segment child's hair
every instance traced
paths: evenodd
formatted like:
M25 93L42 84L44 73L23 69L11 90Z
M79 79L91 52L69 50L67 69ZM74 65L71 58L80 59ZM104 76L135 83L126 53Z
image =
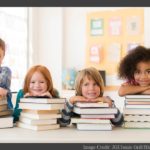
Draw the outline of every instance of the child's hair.
M4 52L5 55L5 46L6 48L5 43L0 37L0 47Z
M100 88L100 95L98 96L103 96L104 90L104 85L103 80L100 74L97 69L94 68L94 67L91 67L84 69L78 72L75 82L75 88L77 97L78 96L82 96L82 88L81 90L83 82L86 76L88 79L91 79L95 81L96 83Z
M134 80L134 74L137 68L137 64L140 62L150 62L150 49L148 48L146 48L142 46L139 46L134 49L130 51L129 52L121 61L118 69L118 74L120 78L130 80Z
M37 72L41 73L44 77L46 81L47 85L47 91L49 91L51 93L52 97L56 97L56 91L53 87L53 84L51 75L48 69L44 66L40 65L35 65L37 66L32 66L34 67L30 68L25 77L23 90L25 94L26 93L30 91L29 90L30 81L34 73Z

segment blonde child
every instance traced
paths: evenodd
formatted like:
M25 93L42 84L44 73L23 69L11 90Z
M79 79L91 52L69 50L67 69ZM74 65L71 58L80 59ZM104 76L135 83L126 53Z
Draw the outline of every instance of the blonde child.
M27 73L25 77L24 84L24 85L23 89L20 90L17 95L16 104L13 115L14 117L14 121L18 121L20 113L22 110L18 108L19 106L20 99L24 97L31 97L29 96L36 97L41 97L58 98L59 96L58 92L53 88L53 84L50 72L49 71L45 66L39 65L35 65L37 66L33 66Z
M139 46L132 50L121 60L120 65L118 70L120 79L121 78L122 79L128 80L126 82L121 85L118 92L120 96L123 96L131 94L150 94L150 49L142 46Z
M91 68L87 68L80 71L77 75L75 83L75 87L76 95L70 98L68 102L66 104L66 110L65 108L62 112L62 117L59 121L59 122L61 126L65 126L69 124L72 116L78 116L73 111L74 104L77 102L103 102L108 103L110 107L115 107L114 102L111 98L107 96L103 96L104 91L104 87L103 80L100 74L96 68L90 67ZM111 120L114 125L121 125L123 122L123 117L119 110L118 111L118 112L115 117L115 118Z
M12 96L10 88L11 82L11 72L10 68L6 67L2 67L1 65L5 55L5 43L1 38L0 40L0 97L6 96L7 98L8 108L11 109L13 108L13 105L11 100Z

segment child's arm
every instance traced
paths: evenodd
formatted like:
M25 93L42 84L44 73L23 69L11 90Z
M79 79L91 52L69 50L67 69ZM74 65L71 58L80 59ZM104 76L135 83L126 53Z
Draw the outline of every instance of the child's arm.
M69 99L69 103L73 104L72 105L77 102L88 102L89 100L82 96L74 96Z
M24 97L23 91L21 90L20 90L17 95L16 103L13 114L14 119L14 123L15 122L19 120L20 112L23 110L19 109L19 105L20 99Z
M149 95L150 93L150 89L147 90L143 91L145 92L141 92L141 94Z
M144 86L146 87L142 86L140 86L128 85L130 84L124 85L124 84L120 86L122 87L120 87L118 92L119 96L123 96L131 94L138 94L138 93L142 94L144 91L149 90L150 90L150 86Z
M61 115L62 113L62 118L59 118L58 121L59 125L60 123L60 126L64 127L70 124L71 120L72 113L73 109L73 105L68 102L66 102L65 109L62 110Z

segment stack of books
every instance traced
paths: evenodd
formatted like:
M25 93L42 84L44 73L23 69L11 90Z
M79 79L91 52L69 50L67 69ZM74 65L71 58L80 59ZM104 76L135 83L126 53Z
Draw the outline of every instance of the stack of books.
M73 110L77 115L78 113L80 117L78 118L73 118L72 117L71 122L76 124L77 125L77 129L82 130L112 130L112 126L110 122L110 118L111 119L115 117L114 115L117 113L117 109L115 108L109 108L108 103L101 103L103 102L93 103L77 102Z
M150 128L150 95L127 95L126 97L125 95L125 100L124 111L123 109L125 124L124 122L124 127L127 128Z
M60 110L64 109L65 99L65 98L27 98L23 98L20 100L19 107L21 110L22 108L22 111L19 118L19 122L17 122L17 126L20 127L29 129L34 130L44 130L57 129L61 127L59 126L61 125L57 124L57 118L61 118Z
M13 123L12 110L8 109L7 102L7 97L0 96L0 128L6 128L13 127Z

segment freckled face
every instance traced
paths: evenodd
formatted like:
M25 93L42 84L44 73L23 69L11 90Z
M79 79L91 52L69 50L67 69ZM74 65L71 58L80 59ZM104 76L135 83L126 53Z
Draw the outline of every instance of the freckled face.
M39 72L35 72L32 77L30 81L30 83L29 92L33 94L32 95L38 96L46 92L47 90L47 83L43 75Z

